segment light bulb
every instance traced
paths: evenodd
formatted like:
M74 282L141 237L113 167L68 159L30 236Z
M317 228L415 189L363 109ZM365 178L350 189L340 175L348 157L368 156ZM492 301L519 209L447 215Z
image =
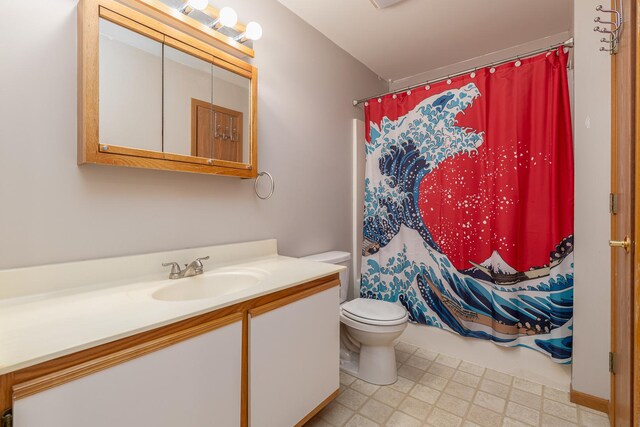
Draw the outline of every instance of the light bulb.
M231 7L223 7L219 13L219 23L224 26L228 27L232 27L236 25L238 19L237 14Z
M246 27L245 34L246 38L252 40L258 40L262 37L262 33L263 31L261 25L254 21L248 23Z
M203 10L207 8L208 4L208 0L188 0L188 5L194 9L201 10Z

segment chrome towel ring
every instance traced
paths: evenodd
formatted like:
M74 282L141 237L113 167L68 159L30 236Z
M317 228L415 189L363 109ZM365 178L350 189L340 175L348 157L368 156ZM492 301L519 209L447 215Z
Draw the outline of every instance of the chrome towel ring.
M275 183L273 178L271 174L267 172L259 172L255 180L254 185L254 189L257 197L263 200L265 200L271 198L274 192L275 187ZM258 183L261 177L266 175L270 180L270 190L268 194L269 195L264 196L260 195L258 191Z

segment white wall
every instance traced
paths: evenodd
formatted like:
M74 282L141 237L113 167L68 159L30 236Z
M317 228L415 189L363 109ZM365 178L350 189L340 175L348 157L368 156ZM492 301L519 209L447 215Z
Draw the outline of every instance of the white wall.
M574 0L575 37L574 60L575 65L574 122L575 156L575 251L574 256L575 272L574 311L574 356L572 386L577 391L608 399L609 393L608 353L610 348L610 251L608 244L610 233L610 218L608 210L608 199L610 191L611 110L610 99L610 55L599 51L601 35L593 31L596 6L603 3L599 0Z
M253 62L259 69L258 141L259 147L259 169L271 172L277 182L273 199L261 202L253 193L253 181L211 176L94 165L76 166L76 0L35 0L31 2L5 2L0 18L0 38L12 41L0 44L0 243L0 268L6 268L270 238L278 238L280 253L296 256L333 249L349 250L351 246L351 156L352 118L359 112L352 107L351 100L387 89L369 70L274 0L235 0L226 2L237 10L242 21L256 20L264 26L264 38L255 44L256 58Z
M390 82L390 90L401 90L405 87L436 79L477 67L483 67L492 63L547 47L558 43L562 43L571 38L571 33L567 31L518 45L502 50L479 56L460 62L443 67L433 69L411 76Z
M348 297L349 299L359 297L359 285L361 272L363 233L364 209L364 188L365 166L366 155L365 150L366 139L365 132L365 124L364 120L358 119L353 119L353 126L352 156L353 162L352 168L353 178L353 210L352 215L353 227L355 231L353 236L353 247L352 252L354 257L352 265L352 279Z

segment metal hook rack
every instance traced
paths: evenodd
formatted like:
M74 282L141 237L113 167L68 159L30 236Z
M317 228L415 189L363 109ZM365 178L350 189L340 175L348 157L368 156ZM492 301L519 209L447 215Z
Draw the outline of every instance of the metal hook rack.
M615 15L615 21L610 21L604 20L598 15L594 20L596 23L610 26L610 28L602 27L598 24L593 30L600 33L607 34L610 36L601 38L601 43L606 43L609 47L600 47L599 51L607 52L611 55L617 53L620 38L622 34L623 26L623 6L621 0L615 0L615 9L605 9L602 4L596 7L596 11Z

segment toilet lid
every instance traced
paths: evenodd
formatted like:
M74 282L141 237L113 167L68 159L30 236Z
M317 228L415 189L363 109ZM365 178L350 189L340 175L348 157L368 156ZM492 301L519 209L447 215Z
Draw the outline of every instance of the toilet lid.
M407 320L408 314L404 307L393 303L379 300L364 298L358 298L342 304L341 308L344 315L354 320L370 324L379 325L381 324L394 325L402 323Z

